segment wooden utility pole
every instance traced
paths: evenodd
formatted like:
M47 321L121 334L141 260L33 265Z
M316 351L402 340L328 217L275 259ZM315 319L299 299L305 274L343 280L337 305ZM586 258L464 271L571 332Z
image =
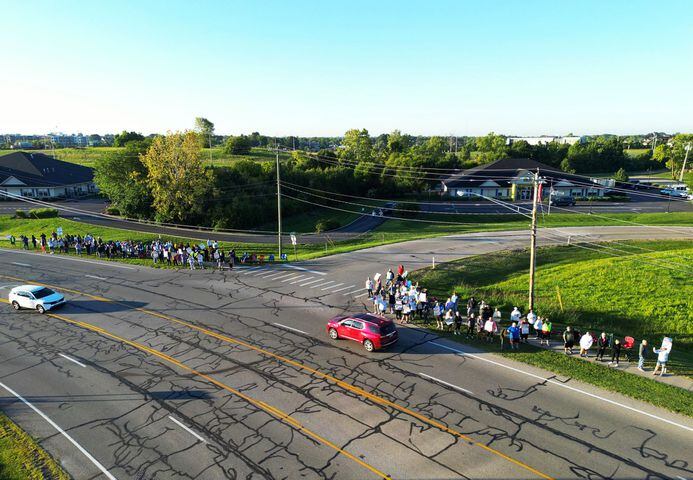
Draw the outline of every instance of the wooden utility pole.
M279 154L278 145L275 145L276 155L276 174L277 196L277 209L278 231L278 252L279 260L281 260L282 252L282 234L281 211L281 198L280 175L280 171Z
M531 234L530 257L529 284L529 310L534 310L535 290L536 251L537 217L537 210L539 195L539 171L538 169L534 176L533 185L533 202L532 215Z

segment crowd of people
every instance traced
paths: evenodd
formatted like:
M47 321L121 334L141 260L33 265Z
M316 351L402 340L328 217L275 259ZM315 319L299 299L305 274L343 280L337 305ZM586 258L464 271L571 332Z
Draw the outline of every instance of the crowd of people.
M531 334L541 346L551 347L553 324L549 318L538 316L531 310L524 316L517 306L510 313L508 319L504 321L502 312L497 308L492 308L485 300L478 301L473 295L463 305L456 291L444 300L429 295L427 289L408 279L408 272L400 264L395 272L389 268L384 277L379 273L367 278L365 285L368 297L372 300L374 313L393 315L397 323L406 324L418 320L427 326L459 336L490 343L499 341L501 350L506 348L519 349L522 343L528 343ZM580 358L589 358L591 349L596 346L596 360L602 362L609 349L610 359L608 365L618 367L622 354L628 355L634 347L634 339L628 336L623 340L603 332L598 336L589 331L581 332L567 325L561 335L565 355L573 355L577 344ZM653 374L666 373L666 367L671 349L670 345L651 350L658 356ZM638 348L638 369L644 372L644 365L649 355L648 340L642 340Z
M63 235L53 231L49 236L42 232L39 236L22 235L18 238L9 235L9 240L14 247L18 242L22 249L39 251L49 254L61 253L65 254L73 252L79 256L86 255L109 259L150 259L155 264L164 264L192 269L205 269L205 266L213 265L220 269L233 269L236 264L274 262L274 254L268 256L245 252L238 257L234 249L224 250L217 241L211 240L197 244L185 243L159 239L149 242L126 240L104 240L100 237L92 235Z

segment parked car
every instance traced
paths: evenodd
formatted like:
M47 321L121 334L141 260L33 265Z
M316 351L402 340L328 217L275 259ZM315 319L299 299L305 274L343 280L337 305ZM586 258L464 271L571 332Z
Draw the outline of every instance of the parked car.
M64 296L46 287L34 285L23 285L12 288L9 294L9 300L13 308L17 310L22 308L35 310L42 314L66 303Z
M687 184L677 184L675 185L671 185L664 189L660 190L661 193L670 196L687 198L689 194Z
M574 198L570 195L552 195L549 200L549 204L552 206L574 206L576 203Z
M366 313L346 316L342 315L331 318L328 322L326 327L329 336L334 340L343 338L359 342L369 352L383 348L396 343L398 339L398 333L393 321L383 317Z

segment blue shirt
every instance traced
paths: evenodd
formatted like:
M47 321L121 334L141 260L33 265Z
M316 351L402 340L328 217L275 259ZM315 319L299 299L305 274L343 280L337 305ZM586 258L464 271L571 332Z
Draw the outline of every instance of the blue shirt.
M514 339L518 339L520 336L520 331L518 327L516 326L512 326L508 328L508 330L509 336Z

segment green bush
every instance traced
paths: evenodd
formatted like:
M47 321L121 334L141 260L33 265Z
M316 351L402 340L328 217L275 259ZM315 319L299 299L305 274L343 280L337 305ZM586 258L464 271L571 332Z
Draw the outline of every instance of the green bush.
M28 213L24 210L19 209L15 211L15 218L28 218Z
M322 233L326 231L333 230L340 227L341 225L339 221L329 218L327 219L322 219L317 222L316 221L315 230L316 233Z
M105 211L107 214L112 215L119 216L120 214L120 210L118 207L112 206L108 206Z
M58 210L53 208L38 208L36 209L31 209L29 212L29 218L53 218L58 217Z

